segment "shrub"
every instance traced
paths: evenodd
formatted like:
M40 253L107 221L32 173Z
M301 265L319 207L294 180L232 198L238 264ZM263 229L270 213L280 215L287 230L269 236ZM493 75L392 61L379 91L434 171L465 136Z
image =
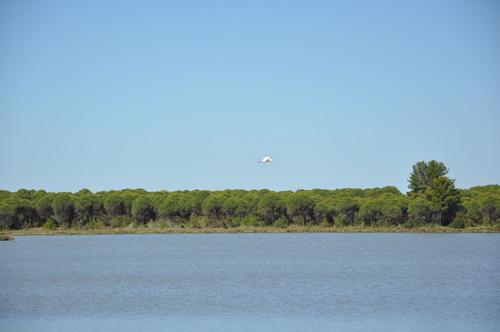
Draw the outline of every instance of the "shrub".
M339 216L338 216L334 218L334 226L337 227L341 227L345 226L345 223L343 218Z
M227 227L239 227L242 219L240 217L236 217L234 218L229 218L225 223Z
M115 228L127 227L129 224L133 222L133 220L127 216L117 216L119 217L114 217L110 219L109 219L108 223L110 227Z
M449 227L456 228L463 228L465 227L464 220L461 218L455 218L449 225Z
M281 228L286 228L288 225L288 223L286 219L284 218L279 218L273 223L274 227Z
M54 230L57 226L57 225L56 221L52 218L48 218L46 222L43 224L43 228L50 230Z
M201 228L204 223L204 222L202 219L206 218L201 216L196 216L192 215L189 219L188 226L192 227L190 228L194 228L198 229Z
M93 219L89 221L86 226L87 227L90 229L101 229L106 228L106 225L103 220L99 219Z
M265 226L265 222L262 220L260 220L256 217L252 215L251 216L247 216L242 219L241 224L246 226L250 226L257 227Z
M408 228L414 228L420 225L419 224L415 219L408 219L405 223L404 225Z

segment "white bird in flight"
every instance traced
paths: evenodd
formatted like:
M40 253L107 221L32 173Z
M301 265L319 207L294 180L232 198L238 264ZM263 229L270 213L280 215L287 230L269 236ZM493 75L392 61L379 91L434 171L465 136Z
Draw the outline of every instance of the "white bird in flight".
M260 163L264 163L262 164L270 163L272 162L272 158L270 156L266 156L260 161L258 162Z

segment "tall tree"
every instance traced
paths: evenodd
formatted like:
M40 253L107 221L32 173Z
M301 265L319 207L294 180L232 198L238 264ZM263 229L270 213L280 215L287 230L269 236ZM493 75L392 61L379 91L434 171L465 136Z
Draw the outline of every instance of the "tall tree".
M448 172L448 170L444 163L432 160L428 162L422 161L417 162L413 167L412 172L408 180L409 184L408 186L412 193L421 193L425 191L438 177L445 176Z
M424 194L427 199L434 204L437 213L436 218L438 222L445 226L452 222L460 206L461 199L460 192L454 187L454 181L444 176L436 178L433 182L432 185L427 188Z

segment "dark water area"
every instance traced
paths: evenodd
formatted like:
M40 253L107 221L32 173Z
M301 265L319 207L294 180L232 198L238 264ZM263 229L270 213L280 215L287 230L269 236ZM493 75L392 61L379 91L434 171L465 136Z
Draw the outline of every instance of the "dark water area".
M15 241L0 242L0 331L334 331L500 331L500 234L173 234L166 235L38 236L17 237Z

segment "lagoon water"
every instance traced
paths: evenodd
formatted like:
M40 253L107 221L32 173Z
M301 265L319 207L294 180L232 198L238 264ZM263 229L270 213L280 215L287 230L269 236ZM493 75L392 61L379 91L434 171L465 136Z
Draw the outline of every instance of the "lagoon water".
M178 234L172 235L28 236L0 244L0 331L475 331L500 331L500 234Z

